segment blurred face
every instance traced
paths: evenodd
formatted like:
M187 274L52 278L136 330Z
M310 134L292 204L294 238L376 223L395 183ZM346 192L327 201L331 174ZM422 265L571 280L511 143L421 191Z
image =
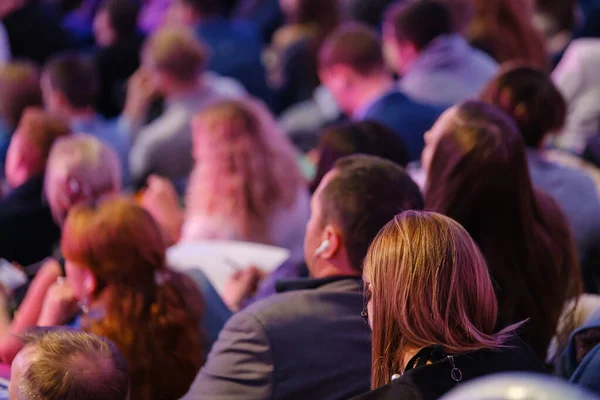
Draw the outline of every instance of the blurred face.
M319 264L324 261L317 250L326 238L325 230L326 226L324 219L323 211L320 199L321 194L323 190L332 179L334 175L335 171L329 171L322 180L319 186L315 192L311 200L311 215L307 224L304 245L305 261L312 276L316 276L315 271L319 270Z
M385 24L383 31L383 49L386 62L390 68L401 76L407 73L410 69L414 61L418 57L418 52L414 46L407 40L398 41L395 35L395 29L389 24Z
M112 27L108 11L103 9L97 13L93 23L93 27L95 39L98 46L102 47L106 47L110 46L115 43L117 39L116 34Z
M288 18L296 13L296 11L299 5L299 0L279 0L279 3L282 11L284 15Z
M356 108L351 82L352 74L351 70L347 67L343 66L334 66L327 69L322 69L319 74L321 82L328 90L330 92L339 108L348 116L352 116Z
M454 119L457 109L456 106L449 109L443 113L430 130L424 134L425 146L421 156L421 163L423 169L426 175L429 170L434 153L440 140L443 136L452 120Z
M197 24L198 20L197 16L193 9L182 2L183 1L176 0L171 2L165 16L164 24L167 26L176 27L186 26L193 27Z

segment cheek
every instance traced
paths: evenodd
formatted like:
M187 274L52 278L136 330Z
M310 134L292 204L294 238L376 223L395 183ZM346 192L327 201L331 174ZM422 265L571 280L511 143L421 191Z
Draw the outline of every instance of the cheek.
M85 275L85 271L81 268L72 265L68 263L66 265L66 270L67 280L77 298L81 299L85 297L89 293L85 293L84 285Z
M369 325L372 329L373 325L373 304L372 300L368 302L367 306L368 318Z

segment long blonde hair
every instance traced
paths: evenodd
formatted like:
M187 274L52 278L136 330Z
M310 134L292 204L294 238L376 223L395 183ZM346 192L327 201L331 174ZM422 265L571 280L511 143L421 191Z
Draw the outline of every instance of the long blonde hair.
M231 226L240 240L269 243L274 239L269 237L269 220L274 211L288 208L292 206L303 183L292 145L278 128L272 116L263 105L251 100L229 100L217 103L201 112L193 122L195 168L191 176L187 195L186 220L193 224L194 218L217 221L216 226ZM184 239L199 239L187 237L184 227Z
M372 388L387 385L392 374L404 371L406 359L409 351L440 344L447 354L458 354L483 349L500 349L510 338L517 324L494 334L498 309L497 301L484 257L465 229L453 220L440 214L415 211L407 211L397 216L382 229L372 244L365 259L363 275L372 304Z

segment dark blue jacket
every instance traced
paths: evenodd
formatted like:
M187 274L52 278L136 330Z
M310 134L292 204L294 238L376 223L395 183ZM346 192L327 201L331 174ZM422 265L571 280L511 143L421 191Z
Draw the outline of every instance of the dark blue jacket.
M379 122L387 126L396 132L403 140L408 151L409 161L419 160L424 146L424 133L429 130L438 118L444 109L440 107L426 105L415 102L399 91L391 91L369 106L362 115L357 116L361 120L370 120Z

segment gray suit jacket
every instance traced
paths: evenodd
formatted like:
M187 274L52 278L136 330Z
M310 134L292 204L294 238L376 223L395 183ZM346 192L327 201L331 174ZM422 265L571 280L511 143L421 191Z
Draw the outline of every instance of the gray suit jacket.
M363 305L363 299L360 281L354 278L334 278L321 280L307 279L291 283L298 290L280 294L256 303L233 316L227 323L213 347L206 363L200 372L184 400L231 400L235 399L252 400L264 399L307 400L344 400L369 390L370 380L371 354L370 331L360 315Z

